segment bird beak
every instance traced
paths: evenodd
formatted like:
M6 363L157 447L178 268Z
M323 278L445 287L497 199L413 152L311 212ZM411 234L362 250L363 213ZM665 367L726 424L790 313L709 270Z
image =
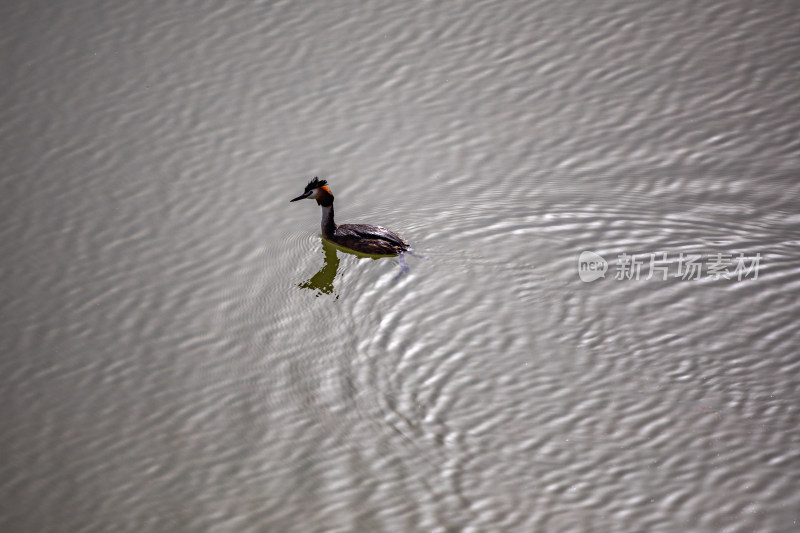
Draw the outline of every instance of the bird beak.
M312 192L313 191L307 191L309 192L305 192L299 196L289 201L292 202L293 202L307 198Z

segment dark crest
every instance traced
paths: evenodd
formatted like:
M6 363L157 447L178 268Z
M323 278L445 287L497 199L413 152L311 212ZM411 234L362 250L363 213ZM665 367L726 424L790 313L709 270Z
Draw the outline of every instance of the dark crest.
M318 177L314 177L306 186L305 188L305 192L307 192L313 189L321 187L327 184L327 180L319 180Z

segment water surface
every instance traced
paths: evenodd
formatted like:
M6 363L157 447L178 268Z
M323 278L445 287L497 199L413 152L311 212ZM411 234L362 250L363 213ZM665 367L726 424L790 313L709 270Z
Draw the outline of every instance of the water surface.
M0 8L2 71L2 269L0 486L2 531L628 531L779 532L796 530L800 506L798 302L800 243L800 13L792 2L609 2L313 3L18 3ZM315 174L330 181L339 222L378 223L398 232L426 259L409 258L412 272L396 281L398 260L359 258L327 246L319 236L319 208L312 202L288 203ZM679 254L700 254L705 268L716 254L761 258L757 279L680 279ZM588 249L609 260L606 277L585 284L578 276L578 256ZM641 279L616 279L623 253L643 259ZM668 254L667 280L649 270L652 253Z

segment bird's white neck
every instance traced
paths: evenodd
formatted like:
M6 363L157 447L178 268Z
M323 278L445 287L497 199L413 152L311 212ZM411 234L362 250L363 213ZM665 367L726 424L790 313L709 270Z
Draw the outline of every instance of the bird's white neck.
M322 235L327 238L335 232L337 226L334 221L334 212L333 205L328 206L321 206L322 212L321 227L322 231Z

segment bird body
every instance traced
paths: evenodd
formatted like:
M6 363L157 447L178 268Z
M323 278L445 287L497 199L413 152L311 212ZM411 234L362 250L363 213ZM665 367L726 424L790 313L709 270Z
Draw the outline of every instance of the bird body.
M399 235L383 227L365 224L349 224L337 225L334 220L333 195L325 180L320 180L316 177L307 184L303 194L291 200L292 202L304 199L315 199L322 210L321 228L323 237L339 246L362 254L375 255L395 256L408 251L409 246Z

